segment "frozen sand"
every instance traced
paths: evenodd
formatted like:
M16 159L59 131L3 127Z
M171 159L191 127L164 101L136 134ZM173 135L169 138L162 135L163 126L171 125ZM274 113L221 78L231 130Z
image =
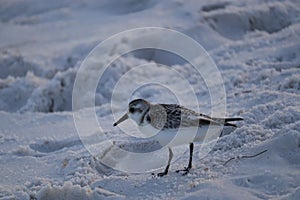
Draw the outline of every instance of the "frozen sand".
M134 4L129 1L118 2L114 1L94 1L89 4L79 1L63 1L39 2L30 1L1 1L0 58L0 159L1 164L0 181L0 199L98 199L105 198L118 199L128 197L138 199L178 199L300 199L300 70L300 4L296 1L261 2L253 0L245 2L235 1L213 1L209 4L202 4L195 1L144 1ZM172 163L169 176L161 178L152 177L151 173L129 174L113 170L95 161L82 145L76 132L71 111L71 103L72 85L80 63L94 46L107 37L124 30L144 26L160 26L174 29L190 35L207 49L219 68L225 84L227 97L227 113L233 116L241 116L245 119L234 132L220 140L210 154L203 159L195 157L193 171L187 176L178 175L175 171L184 167L188 160L187 145L178 148L186 153ZM150 62L139 58L149 58L149 52L124 57L116 62L114 67L108 72L106 84L99 88L96 95L97 115L109 137L122 140L128 145L137 143L121 135L119 131L111 126L114 120L110 113L109 97L113 84L132 66ZM167 63L176 64L175 68L194 85L201 101L200 108L202 112L209 113L208 93L189 70L187 65L167 58L153 57L151 59ZM162 102L164 92L157 88L150 88L141 94L153 101ZM225 161L238 155L253 155L268 148L266 153L254 158L233 160L224 166ZM165 76L154 70L144 76ZM121 107L114 108L122 114L125 108ZM196 153L199 153L200 145L196 144Z

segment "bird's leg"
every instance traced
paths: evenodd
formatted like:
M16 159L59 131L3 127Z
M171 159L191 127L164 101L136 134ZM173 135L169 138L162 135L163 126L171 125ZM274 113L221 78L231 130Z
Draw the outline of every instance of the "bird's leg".
M192 167L192 160L193 154L194 144L192 143L191 142L189 147L190 149L190 153L189 162L187 167L184 168L186 169L180 170L175 171L178 172L176 173L183 171L181 172L185 172L181 175L185 175L188 174L190 170Z
M168 174L169 167L172 159L173 157L173 153L171 148L169 146L169 156L168 163L164 171L165 172L158 173L157 176L161 177L167 174Z
M193 154L194 144L192 143L190 143L190 156L189 160L188 169L191 169L192 167L192 160Z

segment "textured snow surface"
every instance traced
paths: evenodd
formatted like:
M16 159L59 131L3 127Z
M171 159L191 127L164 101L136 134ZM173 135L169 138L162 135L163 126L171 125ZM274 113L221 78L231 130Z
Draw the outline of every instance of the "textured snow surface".
M154 0L97 1L67 0L41 1L34 0L20 1L2 0L0 8L0 199L204 199L300 199L300 3L296 0L267 1L253 0L244 1L234 0L228 1L214 0L207 3L195 0L158 1ZM72 91L77 71L82 61L97 44L112 35L125 30L145 26L156 26L174 29L190 36L200 43L208 52L218 67L222 75L227 95L227 112L229 116L240 116L244 119L232 133L221 138L211 152L202 159L194 156L192 172L185 177L174 171L184 168L188 162L188 144L174 148L174 153L179 155L179 159L174 159L168 175L161 178L154 176L152 172L133 174L114 170L102 164L91 156L82 144L76 131L72 113ZM116 120L112 117L110 104L112 91L119 78L135 66L156 62L171 65L193 86L200 102L199 107L201 112L210 113L210 97L203 80L197 76L186 62L169 54L145 50L128 54L115 61L100 80L95 96L96 112L106 137L115 141L114 145L136 152L141 152L159 148L155 141L124 136L118 128L113 128L112 123ZM135 96L145 98L153 102L176 103L173 94L161 87L150 85L137 91ZM158 67L132 77L132 81L138 76L149 77L153 76L170 81L184 96L186 92L178 83L179 78L166 76ZM152 159L146 159L144 164L159 166L167 162L167 152ZM96 147L111 160L115 158L114 148L101 146ZM115 162L122 169L131 168L130 158L125 156L123 160ZM123 105L112 107L120 115L124 113L126 101ZM238 158L253 155L268 149L268 151L253 158ZM185 106L192 108L197 107L187 98ZM195 156L200 153L200 144L195 144ZM83 88L82 100L95 94L85 93ZM126 96L125 92L119 96L121 100ZM88 73L93 74L92 68ZM237 158L227 162L231 158Z

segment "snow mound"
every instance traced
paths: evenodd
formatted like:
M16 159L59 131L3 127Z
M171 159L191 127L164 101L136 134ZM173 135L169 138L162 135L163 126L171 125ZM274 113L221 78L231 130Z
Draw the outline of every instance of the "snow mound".
M59 200L80 200L84 199L88 200L97 199L104 199L102 198L111 199L120 199L122 196L106 190L101 188L97 188L93 190L88 186L82 187L79 185L74 185L72 184L74 183L66 181L63 186L47 186L40 190L37 195L37 199L50 200L54 199Z
M300 76L295 74L290 77L285 78L282 82L278 87L279 90L281 91L285 91L296 92L298 94L300 90Z
M210 26L223 36L230 39L237 40L243 38L244 35L249 32L256 31L254 30L264 31L271 34L272 33L277 32L285 28L294 23L295 17L299 11L297 7L291 3L287 2L282 3L268 3L260 4L259 6L253 5L253 7L250 11L248 8L229 6L224 9L213 10L212 12L205 13L204 18Z
M247 153L241 153L238 155L254 155L265 150L269 150L261 155L252 158L232 160L227 165L233 166L230 177L223 179L219 179L216 181L203 180L202 178L197 178L191 183L192 187L186 198L188 199L197 197L198 198L234 199L239 199L243 197L247 199L267 199L271 198L288 199L299 199L299 185L300 181L299 176L299 167L300 161L299 157L300 153L300 133L295 133L285 134L271 139L247 150ZM281 167L283 166L288 166L288 169ZM216 190L220 192L215 193ZM265 166L268 166L266 170Z
M35 64L31 62L26 61L21 55L15 55L11 53L7 52L1 52L0 55L0 77L1 79L6 78L9 76L18 77L24 77L29 71L37 76L42 76L45 72Z
M36 112L53 112L58 111L71 110L72 106L72 93L73 85L75 78L76 74L76 70L72 68L64 72L58 72L52 80L36 89L34 91L26 103L20 110L20 112L29 112L27 111Z
M17 111L24 106L31 95L37 87L44 84L45 80L36 76L30 72L29 71L25 77L21 77L15 78L10 76L5 79L0 79L0 110L8 111L11 112L15 112Z

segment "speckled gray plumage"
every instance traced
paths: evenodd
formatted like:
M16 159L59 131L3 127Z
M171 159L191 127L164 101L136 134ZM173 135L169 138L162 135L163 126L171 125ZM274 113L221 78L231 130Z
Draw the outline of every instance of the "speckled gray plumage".
M150 123L153 127L160 130L173 129L177 129L181 127L200 127L206 125L214 125L223 126L221 125L230 126L236 126L233 124L228 123L228 121L234 121L243 120L240 118L213 118L207 115L200 113L194 111L179 105L175 104L153 104L143 99L137 99L129 102L129 109L133 109L132 112L141 112L141 117L139 123L141 125L145 125Z
M212 118L207 115L193 111L182 106L175 104L155 104L150 106L149 113L150 121L148 117L148 120L152 126L158 129L164 130L165 129L176 129L180 127L193 127L198 126L200 127L204 125L230 125L235 126L226 122L229 119L234 119L232 118L225 119L219 118ZM239 118L235 118L236 120L240 120Z

